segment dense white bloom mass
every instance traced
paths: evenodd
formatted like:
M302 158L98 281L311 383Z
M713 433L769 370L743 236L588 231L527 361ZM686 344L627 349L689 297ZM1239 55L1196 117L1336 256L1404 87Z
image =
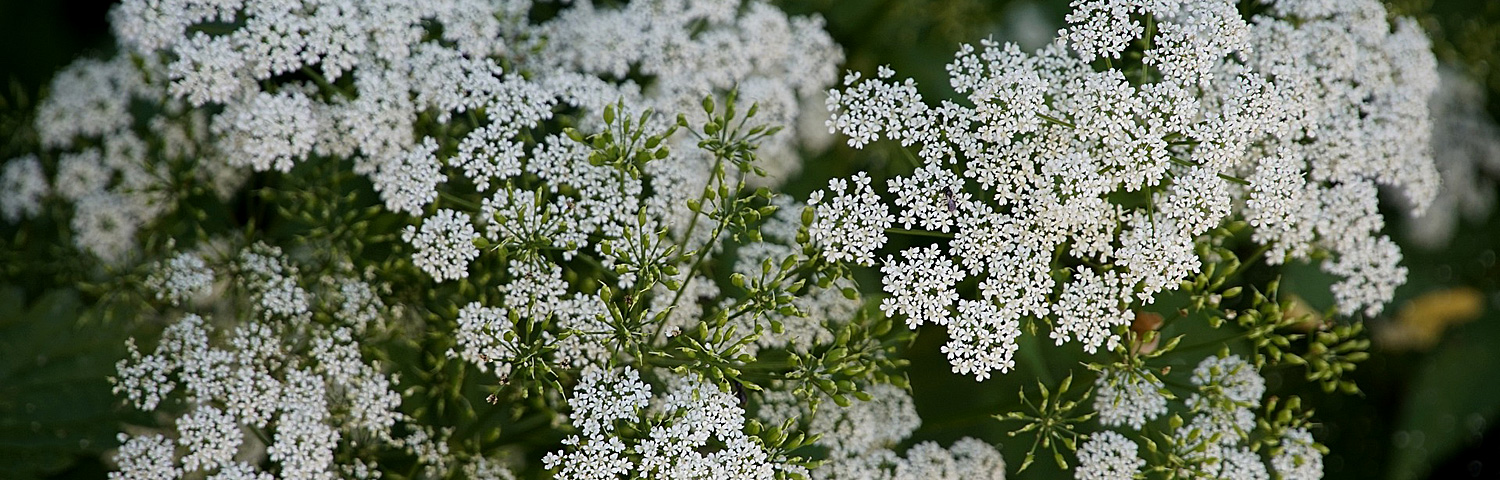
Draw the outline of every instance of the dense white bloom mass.
M1483 86L1450 68L1441 68L1441 87L1435 91L1432 103L1434 159L1442 178L1442 188L1426 211L1419 215L1408 214L1404 230L1408 237L1422 247L1437 248L1446 245L1453 237L1461 220L1478 221L1495 209L1497 191L1495 179L1500 178L1500 127L1484 108L1489 102Z
M690 265L681 302L670 287L646 292L652 309L677 328L710 316L722 294L709 273L731 232L713 212L753 216L751 190L724 180L769 171L751 185L781 182L823 132L776 135L765 126L796 125L835 79L842 54L817 17L787 15L765 0L655 0L532 5L531 0L301 0L297 1L125 0L110 13L120 52L108 62L80 62L60 76L35 125L48 153L6 165L4 215L13 219L35 214L52 197L72 204L73 242L102 259L152 261L159 238L153 220L179 222L194 233L241 226L247 242L299 239L283 249L264 243L223 255L184 253L152 265L147 288L174 308L214 310L172 318L160 344L132 344L115 383L120 394L161 420L167 449L153 447L149 475L202 478L379 478L378 448L399 447L424 466L453 460L443 429L408 424L398 408L404 396L445 389L403 385L372 361L366 339L394 341L393 329L438 324L458 331L424 333L418 346L450 340L451 356L489 368L504 381L524 352L535 374L551 368L599 372L621 360L619 312L609 290L657 282L661 265ZM583 382L620 386L591 400L584 386L570 401L579 435L546 461L563 477L629 473L657 477L760 478L804 472L745 431L743 403L719 378L666 378L629 372L618 382L586 377ZM701 126L710 114L695 108L703 97L730 98L738 112L757 111L740 158L717 157L688 132L650 140L664 146L630 172L589 162L597 144L579 142L575 133L664 133L677 111ZM837 279L767 315L744 315L746 335L770 329L757 345L792 350L832 343L832 325L850 320L861 306L848 279ZM389 240L392 217L402 224L393 250L410 254L410 264L435 281L469 280L471 263L489 252L483 278L455 283L462 296L486 282L482 297L435 308L430 290L389 305L380 298L393 290L373 280L407 264L336 250L349 240L357 250ZM992 467L1001 463L994 450L967 444L948 453L920 450L914 471L936 471L951 460ZM857 198L869 214L860 255L868 262L892 220L877 199ZM207 183L236 216L204 222L205 208L168 209L202 194ZM628 112L641 118L629 127L601 119ZM716 193L701 211L686 204L704 190ZM384 210L358 205L372 189ZM801 246L794 228L777 246ZM245 199L256 205L243 216L233 203ZM480 464L473 476L505 476ZM631 439L613 429L634 420ZM452 477L452 470L404 476ZM254 190L235 191L253 173ZM665 385L654 398L648 382Z
M1278 478L1289 480L1314 480L1322 478L1323 464L1323 454L1317 449L1317 445L1312 436L1306 429L1298 428L1287 431L1282 438L1280 447L1271 461L1272 467Z
M1192 383L1198 388L1185 402L1192 415L1186 425L1170 421L1166 434L1169 444L1152 443L1152 451L1164 448L1182 455L1183 464L1177 467L1176 474L1194 477L1245 480L1267 480L1272 471L1285 478L1313 479L1321 477L1321 454L1318 446L1304 428L1296 426L1272 426L1289 420L1258 419L1252 408L1258 407L1265 392L1264 381L1254 367L1233 355L1206 357L1193 372ZM1150 371L1112 370L1103 373L1096 386L1095 408L1102 424L1108 427L1126 426L1138 430L1148 421L1165 413L1167 397L1161 381ZM1105 430L1094 434L1077 451L1080 466L1075 472L1075 478L1132 478L1146 462L1139 457L1137 444L1117 431ZM1267 430L1282 437L1280 447L1272 450L1269 467L1262 457L1262 445L1250 443L1253 435Z
M688 196L702 190L712 157L692 153L695 141L684 134L667 139L671 154L647 167L652 180L614 178L612 169L588 164L589 147L557 135L534 136L538 128L562 118L585 132L599 131L598 113L620 100L634 111L689 112L704 95L737 89L741 109L758 104L757 122L792 126L835 79L842 54L816 17L791 17L765 2L653 0L610 6L577 1L539 19L530 18L531 1L436 0L432 2L319 0L265 3L131 0L112 11L114 31L127 53L122 60L60 79L99 91L100 102L62 105L44 121L47 143L62 145L74 137L118 130L129 124L124 97L144 89L171 102L195 106L222 104L222 112L208 117L214 136L211 162L285 172L315 157L351 158L355 172L368 178L388 210L424 217L457 207L439 199L441 190L474 186L486 202L476 225L488 225L499 241L549 239L570 258L594 239L618 237L643 207L650 222L685 235L698 216L684 207ZM764 138L758 153L775 183L795 168L799 135L775 135ZM440 280L464 277L457 264L471 260L465 253L418 248L418 263ZM512 220L532 229L519 238L495 230ZM145 82L126 60L132 56L148 59ZM93 113L82 126L65 124L65 114ZM668 122L657 116L640 127L660 131ZM706 241L710 228L696 228L694 242Z
M477 365L483 372L494 366L496 376L504 377L509 373L511 366L507 360L512 356L513 344L507 337L513 334L513 330L504 308L485 307L477 303L471 303L460 310L457 321L458 328L454 335L460 350L448 352L450 356L458 356Z
M261 92L247 102L230 105L214 124L215 133L224 137L223 145L228 151L227 159L235 166L246 166L258 171L272 170L286 172L312 151L320 126L311 101L306 95L293 91L285 91L278 94Z
M132 436L121 433L118 438L122 444L115 458L120 471L109 472L110 480L145 480L169 478L180 478L182 471L174 460L172 442L162 435L148 435Z
M131 340L127 345L129 356L118 363L114 389L142 410L150 411L169 400L191 407L170 426L180 449L152 445L148 436L131 437L117 457L120 478L176 478L181 474L257 478L254 469L238 462L249 460L258 464L257 456L278 465L278 470L296 478L335 478L341 467L334 453L352 441L398 449L419 449L432 440L396 437L395 428L407 418L400 411L401 396L394 390L391 376L381 371L379 363L365 361L354 333L359 324L324 324L308 321L312 308L328 308L327 315L340 308L339 302L314 302L311 293L299 287L298 269L277 249L257 244L234 259L252 304L240 322L223 324L197 314L184 314L166 328L153 352L142 353ZM271 432L269 440L256 432ZM186 254L174 258L199 258Z
M1265 381L1254 366L1234 355L1223 357L1211 356L1206 358L1193 370L1192 383L1198 386L1213 386L1217 395L1240 407L1253 408L1260 406L1260 399L1266 391Z
M867 401L856 401L845 407L830 405L811 412L789 407L790 394L786 391L768 394L761 408L763 420L779 423L792 416L812 416L811 430L821 435L818 444L830 449L828 462L812 472L812 478L834 480L861 480L865 479L898 480L940 479L947 480L1003 480L1005 476L1005 461L994 445L966 436L945 449L935 442L919 442L900 456L894 449L920 426L921 422L909 393L898 387L886 384L872 385L866 392L872 397Z
M1074 473L1075 478L1081 480L1127 480L1135 477L1146 462L1138 456L1138 444L1118 433L1111 431L1101 431L1092 435L1080 445L1077 452L1079 464Z
M841 178L832 179L829 184L830 198L824 199L823 191L815 192L807 203L816 210L815 219L809 230L813 243L821 247L826 257L831 261L845 261L868 266L873 263L873 251L883 246L886 240L885 229L890 228L893 218L870 186L871 179L862 171L850 179L852 183Z
M424 221L420 229L414 226L408 226L402 235L403 239L414 247L413 264L439 280L467 278L469 263L478 256L480 252L474 241L478 236L468 216L455 210L442 209Z
M0 173L0 216L13 223L27 217L33 216L40 212L42 207L41 200L50 190L47 179L37 158L33 155L7 161Z
M911 329L928 322L943 325L949 324L950 309L959 298L954 286L964 277L962 272L936 245L923 248L913 248L902 252L903 262L888 256L882 270L886 277L884 289L890 295L881 301L881 308L889 317L904 316Z
M1398 247L1380 232L1385 225L1376 206L1377 184L1403 192L1419 212L1431 202L1438 181L1430 154L1427 100L1437 80L1427 39L1410 20L1388 21L1384 8L1374 0L1358 0L1330 9L1315 1L1279 1L1254 14L1241 14L1230 0L1138 1L1076 0L1057 41L1033 53L991 41L961 48L947 68L951 85L962 98L929 104L911 80L894 80L892 70L881 66L874 78L848 73L843 89L830 91L828 127L857 148L884 137L916 151L915 172L892 179L886 187L896 198L894 215L861 205L880 196L862 173L849 184L838 178L808 203L820 205L812 234L830 260L868 264L890 220L951 239L941 259L885 263L886 314L905 316L910 324L943 323L961 299L951 292L935 293L951 283L934 265L962 265L979 284L979 295L1001 312L993 328L1015 319L1047 322L1057 343L1079 342L1087 352L1116 347L1133 310L1180 286L1204 267L1195 249L1204 234L1231 220L1248 220L1270 263L1312 259L1312 252L1327 252L1321 268L1339 278L1332 290L1340 313L1376 315L1406 277ZM956 371L1006 370L1008 363L950 355ZM950 332L990 345L1011 346L950 327ZM1131 48L1143 48L1138 66L1124 53Z
M1145 370L1112 370L1100 376L1096 383L1094 407L1099 414L1100 423L1109 427L1118 427L1128 425L1131 429L1140 430L1146 422L1153 420L1167 412L1167 397L1162 392L1166 386L1152 372Z
M1244 219L1271 263L1320 260L1340 313L1376 315L1407 276L1376 203L1380 187L1403 193L1416 211L1441 203L1427 145L1427 98L1435 82L1428 45L1413 21L1391 20L1376 1L1275 0L1242 15L1231 0L1076 0L1056 43L1033 52L989 41L963 46L946 69L957 98L933 103L888 67L844 77L844 88L826 93L827 126L857 148L887 138L911 153L912 167L879 186L866 172L835 179L803 207L729 184L748 164L724 155L698 101L736 91L734 109L759 109L753 123L806 126L843 56L817 17L788 16L766 0L639 0L626 2L501 0L125 0L111 14L121 53L107 61L82 60L58 75L34 125L44 152L7 162L0 171L0 215L10 222L62 211L77 249L110 263L141 258L148 288L174 312L159 342L129 343L114 380L116 392L163 424L123 437L113 478L380 478L385 447L434 470L404 476L512 478L492 454L485 421L453 431L412 421L484 418L529 435L468 397L475 384L524 376L525 387L576 384L571 392L525 390L522 423L574 429L540 465L559 478L708 478L1003 479L1005 459L986 441L922 442L900 451L921 423L911 396L898 386L883 352L899 351L876 318L840 262L882 268L881 312L914 328L931 323L948 329L943 351L955 372L981 380L1013 369L1022 330L1092 353L1119 349L1134 315L1218 259L1198 256L1218 226ZM1207 359L1194 370L1184 445L1195 474L1231 478L1316 478L1322 471L1320 448L1304 427L1278 425L1249 447L1266 383L1249 361L1226 355ZM393 217L409 258L367 266L368 256L321 251L320 237L281 249L258 243L235 254L179 253L153 264L160 218L203 231L203 210L172 210L180 195L230 198L252 171L257 181L251 238L298 231L316 214L274 224L301 211L277 190L329 171L336 204L355 243L388 240ZM1093 406L1105 427L1142 429L1167 411L1166 371L1115 369L1099 376ZM1142 473L1141 443L1109 431L1091 434L1078 450L1077 478L1131 478ZM772 184L797 168L797 151L820 142L801 132L748 138L736 155L761 156ZM825 468L809 473L746 416L756 407L761 416L821 435L813 450L828 453ZM369 351L369 339L400 344L419 384L403 384ZM447 284L392 294L375 280L390 264ZM884 252L892 226L945 241ZM419 383L453 378L476 365L487 376L444 386ZM435 330L411 342L385 323ZM426 394L435 404L401 412L402 401ZM792 368L756 366L762 348ZM680 111L689 127L661 138ZM716 283L731 263L735 289ZM516 391L502 385L491 405Z
M157 270L147 280L149 287L156 291L157 300L164 300L174 305L180 305L205 295L212 286L214 274L199 255L184 251L157 265Z
M773 478L778 471L796 471L805 476L807 472L794 466L778 464L758 439L744 433L745 411L735 395L701 379L671 378L664 393L653 398L651 387L642 381L638 371L628 368L618 372L592 368L585 372L567 402L572 409L571 422L580 434L564 439L565 450L548 453L543 460L545 466L562 479L604 479L627 475L633 478L692 479L729 478ZM632 425L626 432L616 431L620 422ZM625 455L627 450L639 454L639 461Z

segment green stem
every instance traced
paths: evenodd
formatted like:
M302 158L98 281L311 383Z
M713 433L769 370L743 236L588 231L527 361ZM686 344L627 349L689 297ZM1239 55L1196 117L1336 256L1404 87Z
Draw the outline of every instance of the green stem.
M1038 117L1046 121L1057 125L1066 127L1072 129L1078 128L1073 124L1069 122L1041 113L1037 113Z
M481 210L480 205L468 200L446 192L440 191L439 194L440 198L444 200L475 211Z
M715 155L715 163L711 172L711 181L705 187L698 200L699 209L692 218L688 227L685 231L679 251L686 252L694 230L702 213L703 203L713 186L713 179L717 179L722 186L723 178L722 168L724 159L723 155ZM685 272L685 277L667 308L675 308L695 277L695 273L712 245L722 231L723 222L720 222L715 228L713 237L695 253L696 258L689 269ZM653 341L660 336L665 324L661 323L657 327L649 339ZM741 169L739 186L743 186L745 171ZM733 199L725 199L728 204L733 205Z
M1174 164L1185 167L1199 167L1199 164L1181 158L1176 156L1170 156L1169 160ZM1251 185L1251 183L1243 179L1221 173L1215 174L1222 179L1234 183L1245 186Z
M884 233L891 234L895 234L919 236L924 236L950 239L955 237L950 233L928 231L926 230L916 230L896 228L887 228Z
M905 146L898 146L899 150L904 154L904 156L912 166L915 169L922 169L922 162L917 159Z
M1271 247L1270 245L1262 245L1249 257L1241 262L1241 263L1235 270L1224 278L1232 278L1232 277L1241 273L1253 263L1259 260L1262 256L1268 252Z
M348 92L333 85L321 74L309 67L304 66L301 71L308 76L323 90L339 94L349 99L354 99L355 97L352 93Z

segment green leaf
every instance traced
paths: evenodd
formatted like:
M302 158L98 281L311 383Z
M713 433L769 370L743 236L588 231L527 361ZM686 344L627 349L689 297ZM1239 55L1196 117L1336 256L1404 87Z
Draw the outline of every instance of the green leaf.
M27 306L19 287L0 286L0 353L0 409L0 478L36 478L66 469L81 457L97 457L118 445L115 437L121 424L139 416L114 396L108 378L115 373L114 364L124 356L124 340L130 335L126 326L101 320L102 310L84 310L76 290L51 290ZM132 313L115 311L116 319L132 318Z

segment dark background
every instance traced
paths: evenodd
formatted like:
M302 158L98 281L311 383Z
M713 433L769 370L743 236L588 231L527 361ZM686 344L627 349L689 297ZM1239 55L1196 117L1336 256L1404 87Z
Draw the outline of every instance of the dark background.
M1377 345L1354 376L1364 392L1357 395L1326 394L1300 380L1296 371L1267 370L1268 384L1274 392L1300 395L1317 409L1317 436L1333 450L1325 459L1325 476L1332 479L1500 478L1500 308L1500 273L1495 250L1500 244L1500 215L1481 222L1464 222L1450 247L1430 252L1402 242L1411 279L1386 310L1395 313L1412 297L1469 286L1483 294L1485 309L1478 319L1448 328L1437 345L1425 350L1387 350ZM7 273L0 280L0 478L103 478L106 467L98 458L113 445L115 433L128 414L105 382L130 332L86 313L90 298L62 288L44 295L47 285ZM1029 48L1052 37L1068 7L1063 0L1033 3L973 0L791 1L776 2L792 14L818 13L828 20L828 30L847 52L846 68L870 73L881 63L917 80L929 98L950 95L944 67L960 43L972 43L986 37L1017 41ZM0 80L9 83L1 96L7 118L22 118L55 72L80 55L106 55L112 48L106 17L111 1L2 1L0 11ZM1013 470L1031 439L1005 437L1006 426L990 417L1012 403L1027 374L1062 375L1061 364L1034 366L976 385L969 378L952 375L941 352L942 331L924 332L910 351L912 387L925 424L911 441L937 440L945 444L963 436L976 436L1001 445ZM1500 74L1493 67L1500 55L1500 2L1395 0L1391 10L1417 16L1432 34L1440 60L1459 66L1488 87L1490 114L1500 113ZM808 165L818 165L788 185L788 192L801 198L833 177L867 169L876 177L900 174L900 154L881 144L856 152L840 143ZM1311 293L1327 282L1314 268L1292 268L1285 272L1288 289ZM1040 459L1023 477L1067 477ZM1373 330L1392 320L1379 317L1368 322ZM1328 300L1306 293L1307 301L1315 306ZM1400 232L1399 220L1392 220L1387 232ZM0 151L5 159L22 152Z

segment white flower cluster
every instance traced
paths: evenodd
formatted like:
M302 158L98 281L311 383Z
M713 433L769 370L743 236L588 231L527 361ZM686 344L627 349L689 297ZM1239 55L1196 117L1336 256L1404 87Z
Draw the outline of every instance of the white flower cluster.
M122 444L115 458L120 470L109 474L110 480L144 480L170 478L180 478L183 470L173 463L174 447L171 440L161 435L145 435L131 436L122 433L117 438Z
M1442 188L1422 215L1407 214L1404 231L1407 237L1419 245L1428 248L1437 248L1447 245L1458 228L1460 220L1477 221L1487 217L1493 210L1496 202L1497 181L1500 177L1500 126L1484 109L1488 99L1483 86L1452 68L1440 68L1441 86L1435 92L1431 103L1434 159L1441 176Z
M212 149L206 114L184 111L182 103L169 99L160 77L152 74L162 66L150 60L138 65L125 53L105 61L81 59L60 72L51 82L50 95L38 105L35 127L52 163L31 155L8 161L0 172L0 216L12 222L41 213L44 201L52 196L71 205L71 239L77 248L110 263L118 263L135 253L138 232L172 211L178 192L186 191L176 182L186 180L204 185L222 198L239 186L244 176ZM161 106L157 109L131 109L132 101ZM48 165L55 165L55 175L49 180L46 174ZM208 159L201 168L186 168ZM180 177L171 173L179 170L188 172Z
M1109 370L1100 376L1095 384L1095 397L1094 408L1099 414L1099 422L1106 427L1128 426L1133 429L1140 430L1146 422L1153 420L1167 412L1167 396L1163 393L1165 386L1152 371L1142 369Z
M420 230L413 226L408 226L402 235L403 239L414 247L413 262L416 266L438 280L461 279L468 276L468 266L480 253L474 242L478 236L467 214L450 209L440 209L432 216L425 219Z
M1427 40L1413 23L1402 19L1390 27L1383 6L1372 0L1346 2L1280 1L1246 19L1230 0L1126 1L1077 1L1058 42L1031 54L989 41L962 47L947 70L961 100L927 104L910 80L895 82L884 66L873 79L847 74L844 89L830 92L828 126L857 148L883 137L917 148L916 172L889 182L898 207L894 216L868 210L878 197L861 173L851 193L840 178L830 184L839 203L820 209L816 237L830 259L868 263L891 219L938 234L953 232L946 246L921 247L885 264L886 310L916 324L943 319L966 302L978 302L999 313L986 316L985 330L999 333L982 340L1011 349L1014 320L1026 317L1047 319L1057 342L1079 341L1087 352L1116 347L1133 308L1150 303L1202 269L1194 248L1201 236L1228 220L1245 219L1255 228L1254 240L1270 247L1268 263L1307 258L1313 250L1331 253L1322 268L1343 279L1332 288L1341 313L1377 314L1406 275L1397 246L1383 235L1374 185L1387 185L1407 193L1419 211L1431 201L1438 180L1428 149L1427 98L1437 82ZM960 299L945 265L961 265L963 278L978 277L980 298ZM962 362L958 357L954 369L984 378L988 371L1008 369L1007 361ZM1139 68L1123 68L1122 53L1134 45L1145 45ZM1150 17L1150 34L1136 19Z
M681 378L669 379L666 394L653 397L650 386L642 381L638 371L628 368L618 372L592 368L585 373L567 402L572 409L571 422L580 433L564 440L565 450L547 453L542 462L560 479L610 479L619 477L672 479L751 478L773 479L778 472L808 473L798 467L776 463L757 438L745 434L745 413L737 396L701 379ZM640 437L628 437L617 428L622 423L631 425Z
M336 291L333 295L338 301L334 317L352 328L355 334L363 334L373 325L381 323L384 318L399 316L402 309L400 305L388 306L380 297L375 286L363 280L351 277L343 278L324 278L332 283Z
M1201 435L1194 440L1182 439L1184 445L1198 452L1196 468L1218 478L1245 480L1270 478L1266 465L1257 454L1246 445L1256 425L1253 409L1259 407L1265 391L1264 380L1252 365L1234 355L1224 357L1212 356L1206 358L1194 369L1192 383L1199 387L1199 392L1188 398L1187 402L1196 414L1184 429L1188 431L1198 430Z
M1316 480L1322 477L1323 469L1323 453L1317 445L1310 432L1302 428L1296 428L1283 433L1278 451L1271 460L1272 469L1277 473L1278 478L1289 480Z
M291 89L277 94L261 92L241 103L230 104L219 118L227 121L213 123L214 133L223 139L220 144L226 152L226 157L233 166L248 167L257 171L274 170L287 173L292 167L295 160L306 157L313 149L320 126L318 117L314 114L312 100L305 94Z
M1259 407L1266 390L1265 381L1252 365L1234 355L1205 357L1194 369L1191 382L1198 390L1185 401L1192 413L1187 424L1169 433L1174 443L1173 447L1188 463L1184 475L1243 480L1268 480L1273 472L1277 478L1309 480L1322 477L1322 452L1307 430L1296 426L1266 433L1280 436L1277 447L1269 450L1269 463L1252 447L1265 449L1263 445L1250 441L1258 426L1254 409ZM1108 427L1126 426L1138 430L1147 422L1165 413L1166 398L1161 393L1162 383L1149 372L1108 372L1101 377L1095 400L1095 406L1102 424ZM1146 463L1139 457L1137 444L1117 431L1105 430L1093 434L1078 450L1079 467L1075 479L1133 478ZM1141 404L1128 404L1133 400Z
M653 98L648 106L664 112L691 112L705 93L737 88L743 100L759 102L760 120L775 125L799 125L798 118L815 113L803 111L803 104L820 100L823 92L837 77L837 65L843 61L842 51L824 31L821 17L789 17L766 2L730 0L650 0L630 3L615 11L586 4L566 11L542 27L545 37L566 40L547 43L538 61L565 71L581 72L612 78L626 78L634 74L653 78L646 95ZM773 180L783 179L800 168L795 139L812 135L787 135L769 138L759 147L760 166Z
M1201 361L1193 371L1192 384L1202 387L1210 386L1216 391L1211 397L1226 399L1238 407L1253 408L1260 406L1260 397L1265 393L1265 382L1255 368L1234 354L1226 357L1210 356ZM1196 408L1205 408L1200 404L1205 397L1195 397L1188 399Z
M295 478L337 478L346 467L336 463L335 454L347 442L363 442L411 451L422 448L423 437L397 437L394 429L407 418L399 410L401 398L378 362L366 361L354 332L364 326L356 322L328 324L307 321L311 305L327 309L335 319L343 319L340 302L313 304L308 292L297 286L296 269L274 248L259 245L243 251L236 260L237 271L245 277L253 313L223 326L198 314L184 314L164 331L154 351L141 352L132 339L127 345L129 356L118 363L114 389L141 410L182 409L185 413L173 421L168 437L153 433L125 437L117 461L121 469L110 478L159 478L162 473L220 475L232 478L258 478L269 473L259 469L258 455L277 465L277 471ZM190 270L209 271L195 255L178 255ZM302 321L284 321L289 315Z
M886 207L870 186L871 179L863 171L852 176L852 190L849 182L841 178L835 178L829 182L830 198L825 202L823 190L812 193L807 203L816 209L815 223L808 228L813 243L823 249L823 254L829 261L847 261L866 266L873 265L873 252L886 242L885 230L890 227L893 219Z
M206 295L212 287L214 280L214 273L197 253L182 252L158 264L156 270L147 280L148 288L155 291L157 299L166 301L175 306L190 302Z
M511 365L507 360L514 356L513 327L505 309L490 307L485 307L477 303L471 303L460 310L457 321L458 329L454 334L459 350L449 352L449 355L459 357L478 366L484 372L494 367L496 376L503 378L509 373Z
M1079 448L1077 452L1079 464L1074 473L1075 478L1081 480L1128 480L1136 477L1146 462L1138 456L1138 444L1117 432L1105 430L1091 435Z
M564 105L580 109L584 127L597 128L593 115L621 98L634 108L686 112L705 94L738 87L741 101L758 101L762 121L794 125L804 102L831 84L842 56L816 18L791 18L764 2L654 0L609 9L583 1L534 26L528 22L531 1L483 2L451 0L428 2L324 0L267 5L188 0L164 2L128 1L113 12L117 36L138 54L170 62L171 95L192 104L223 103L225 111L212 119L221 149L232 164L285 172L311 155L354 157L355 171L368 176L389 210L426 216L452 169L474 183L483 194L496 185L521 182L524 174L538 175L553 195L536 197L535 213L549 218L551 230L527 232L547 236L571 251L582 247L594 232L619 233L618 222L647 206L656 220L680 230L693 218L680 197L703 188L703 155L674 155L653 167L655 194L647 199L641 186L626 184L586 162L588 150L557 136L534 138L530 133ZM417 133L418 119L427 114L443 125L456 114L470 114L471 128L453 153ZM794 136L770 137L760 151L779 160L777 174L793 169ZM213 36L195 30L195 25L234 18L235 29ZM493 198L497 216L518 199L502 188ZM684 136L670 141L687 148L693 142ZM634 71L646 82L625 79ZM438 278L454 278L446 268Z
M0 172L0 216L13 223L37 215L42 210L42 199L50 192L50 186L38 158L33 154L6 162Z
M312 305L310 294L300 283L300 277L297 266L288 262L280 248L262 243L258 243L240 253L237 264L244 286L254 301L253 306L256 312L272 318L304 322L310 318Z
M867 391L871 398L867 401L857 401L846 407L829 406L813 413L810 431L823 435L817 443L830 449L828 462L813 472L811 477L821 479L874 479L895 480L944 479L948 480L985 479L1001 480L1005 478L1005 462L998 450L983 441L965 436L946 449L934 442L921 442L908 449L903 457L892 449L912 434L920 425L921 421L909 394L901 388L885 384L871 386ZM786 420L775 415L804 415L796 409L762 406L762 414L771 423ZM768 395L767 403L791 400Z

